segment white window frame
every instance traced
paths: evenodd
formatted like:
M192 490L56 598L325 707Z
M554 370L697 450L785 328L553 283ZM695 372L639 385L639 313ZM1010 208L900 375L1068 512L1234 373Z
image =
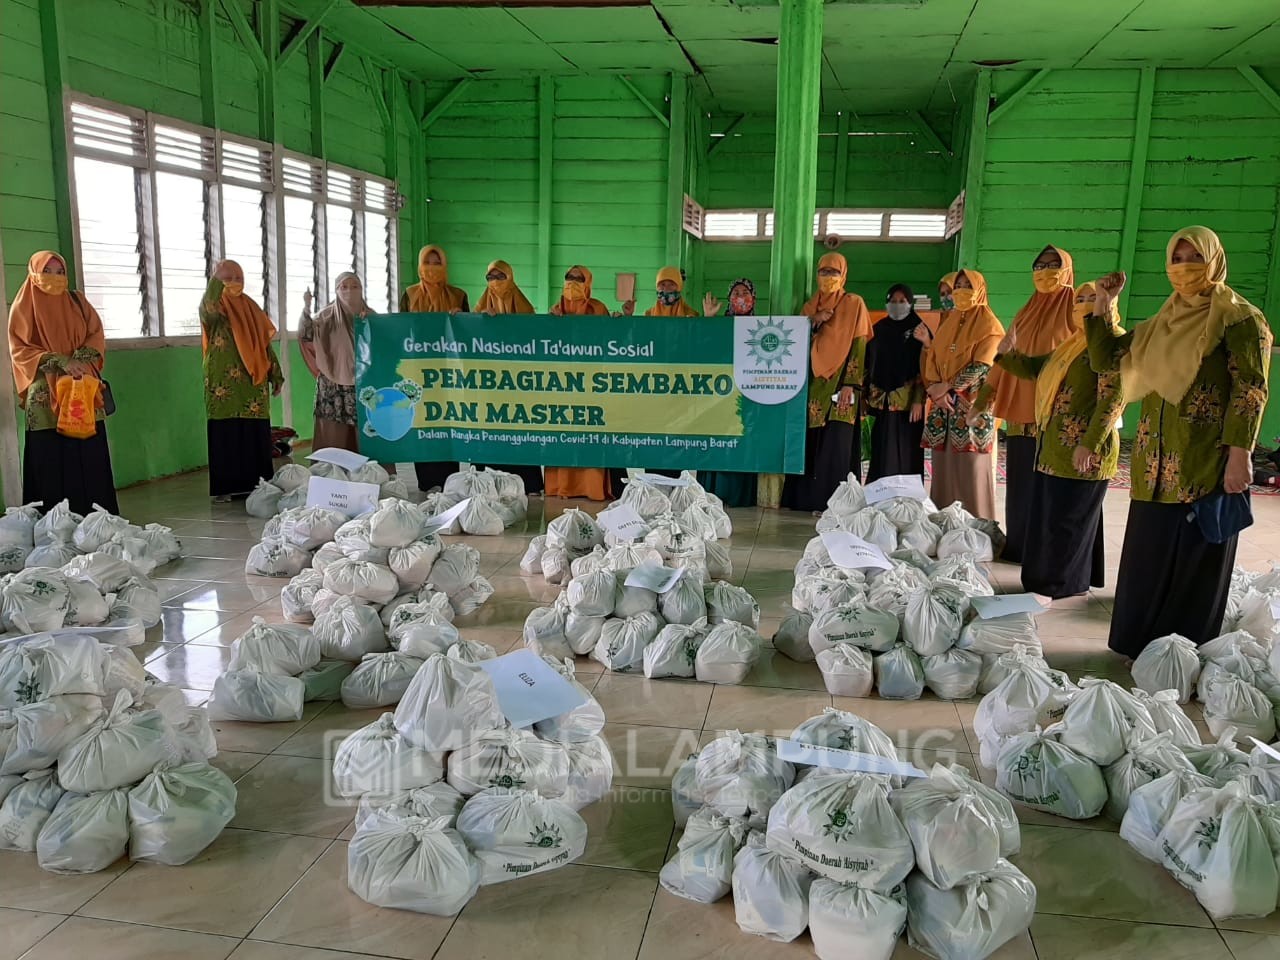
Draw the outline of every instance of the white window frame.
M943 218L944 229L948 210L944 208L820 208L815 213L814 239L819 241L834 233L842 242L945 243L951 234L934 236L912 236L890 235L894 216L930 216ZM772 208L733 208L729 209L704 209L701 215L702 240L713 243L756 242L770 242L772 238ZM834 215L876 215L881 217L880 233L876 235L845 235L829 229L829 219ZM715 235L709 226L717 215L754 216L756 224L754 232L731 235Z
M226 249L221 187L228 183L262 190L266 199L266 214L263 232L265 274L264 309L272 316L285 338L286 318L276 316L284 303L285 257L280 245L283 224L277 224L284 196L307 196L315 205L312 252L315 259L317 304L327 303L331 296L326 275L328 257L325 206L332 201L360 213L368 211L384 214L390 223L387 247L388 303L394 307L398 292L398 216L401 200L395 180L336 164L247 137L233 134L74 91L66 91L63 101L63 121L69 137L69 181L77 287L83 290L83 267L74 158L83 157L130 166L143 174L139 218L145 288L143 304L147 326L157 331L154 335L109 338L111 349L145 349L200 343L196 335L166 336L160 287L163 265L158 244L158 218L154 203L156 171L169 172L204 180L208 185L205 213L206 244L212 263L223 257ZM75 146L72 123L72 103L115 112L142 121L144 128L145 157L130 159L107 151ZM210 163L198 171L164 162L157 156L156 126L177 128L212 140ZM251 147L267 154L269 170L259 179L223 174L224 144L229 142ZM304 193L288 185L282 172L285 157L307 164L313 171L312 190ZM329 169L353 178L354 200L332 200L326 195ZM370 202L366 183L380 184L386 201L383 205ZM363 236L357 244L358 268L363 272L368 258ZM358 231L363 231L363 216L355 216Z

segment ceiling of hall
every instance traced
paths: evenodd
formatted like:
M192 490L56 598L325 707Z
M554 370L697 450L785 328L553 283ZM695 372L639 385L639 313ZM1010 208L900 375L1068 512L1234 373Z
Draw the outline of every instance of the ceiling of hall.
M959 0L827 0L822 73L825 111L948 110L980 64L1016 61L1019 68L1128 67L1143 63L1176 67L1280 65L1280 3L1268 0ZM420 79L523 76L530 74L683 72L692 75L707 108L728 113L773 112L779 9L775 0L586 0L568 8L565 0L472 0L444 6L440 0L340 0L323 22L328 36L348 39ZM330 5L328 0L285 0L285 9L304 18Z

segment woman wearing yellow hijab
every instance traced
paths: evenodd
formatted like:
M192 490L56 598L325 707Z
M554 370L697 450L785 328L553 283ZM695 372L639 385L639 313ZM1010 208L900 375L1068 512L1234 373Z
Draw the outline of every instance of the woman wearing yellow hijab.
M1005 529L1007 540L1001 558L1013 563L1022 562L1026 533L1033 506L1031 492L1035 482L1036 447L1035 382L1023 379L996 367L974 403L980 410L990 407L996 418L1004 421L1006 458ZM1032 263L1034 292L1015 316L1011 325L1021 350L1029 356L1047 356L1077 329L1072 323L1075 300L1073 262L1069 253L1055 246L1045 246Z
M974 411L971 420L961 411L984 385L1004 330L987 304L987 285L982 273L968 269L957 272L954 290L955 306L936 331L932 344L922 355L922 378L931 404L925 422L923 446L931 451L931 497L941 508L957 501L978 518L995 519L995 495L991 456L995 438L994 418L988 413Z
M546 467L545 472L546 496L568 498L582 497L597 501L612 499L621 495L621 483L617 483L618 489L614 490L612 479L616 475L606 468L584 468ZM551 307L550 314L558 316L586 315L607 316L610 312L605 304L592 297L592 272L583 265L573 265L565 274L561 298Z
M1252 475L1252 454L1267 401L1272 334L1262 313L1227 285L1227 258L1217 234L1204 226L1192 226L1176 232L1167 244L1165 271L1173 291L1156 315L1127 333L1117 333L1108 322L1109 308L1126 281L1122 272L1099 279L1094 312L1086 321L1088 348L1095 371L1119 371L1126 402L1141 402L1132 458L1132 497L1118 577L1109 647L1129 659L1137 656L1153 639L1176 632L1201 645L1220 634L1240 531L1247 523L1243 509ZM1230 517L1231 505L1241 513Z
M279 394L284 380L272 342L277 330L262 308L243 292L244 278L242 269L236 261L226 260L217 263L199 308L204 350L204 375L211 496L221 501L251 492L260 480L273 475L269 393Z
M100 316L83 293L69 290L65 262L55 251L39 251L29 259L27 276L18 290L8 313L8 336L12 368L19 405L25 412L24 451L22 461L22 498L25 503L42 502L44 510L67 498L74 513L87 513L97 503L113 513L119 513L102 410L95 412L95 433L88 437L67 436L58 431L57 385L61 379L100 378L105 356L105 339Z
M861 297L845 290L848 267L844 255L829 252L819 260L817 272L818 290L800 309L811 321L810 366L805 474L787 476L782 493L782 507L813 512L823 511L836 488L852 472L861 477L860 409L866 349L871 333L870 313Z
M657 303L645 312L645 316L691 317L702 316L682 298L684 282L680 269L674 266L666 266L659 270L656 279Z
M1057 599L1081 595L1106 585L1102 507L1110 479L1116 475L1119 457L1118 421L1124 407L1118 371L1095 373L1090 365L1083 325L1085 316L1094 311L1095 284L1087 283L1076 289L1073 314L1076 332L1050 353L1033 355L1023 351L1015 325L1004 338L995 362L1004 373L1034 386L1036 460L1030 496L1033 506L1028 521L1022 564L1022 583L1024 590ZM1119 319L1114 303L1108 318L1114 331L1119 332Z

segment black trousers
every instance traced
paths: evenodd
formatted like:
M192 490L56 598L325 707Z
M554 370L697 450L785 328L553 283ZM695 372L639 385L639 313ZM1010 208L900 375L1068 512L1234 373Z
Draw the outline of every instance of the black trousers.
M1037 471L1033 477L1032 509L1028 522L1022 564L1022 583L1024 590L1057 599L1075 596L1087 592L1089 587L1105 587L1105 563L1102 509L1108 485L1106 480L1095 481L1056 477Z
M1235 537L1219 545L1205 540L1187 505L1131 501L1118 578L1109 642L1112 651L1135 658L1152 640L1177 632L1200 645L1220 635L1239 538Z
M787 475L780 502L783 508L810 512L825 510L828 501L840 483L845 480L850 472L861 475L860 430L856 425L832 420L823 427L808 428L806 439L806 469L803 475Z
M1032 509L1035 485L1037 440L1033 437L1014 437L1005 438L1006 460L1006 527L1007 544L1001 559L1013 563L1021 563Z

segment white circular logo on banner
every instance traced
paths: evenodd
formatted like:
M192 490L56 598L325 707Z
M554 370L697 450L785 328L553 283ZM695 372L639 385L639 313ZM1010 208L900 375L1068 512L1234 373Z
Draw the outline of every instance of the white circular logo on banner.
M737 388L745 398L764 405L782 404L793 398L808 382L809 333L810 325L808 318L803 316L763 317L735 317L734 374Z

